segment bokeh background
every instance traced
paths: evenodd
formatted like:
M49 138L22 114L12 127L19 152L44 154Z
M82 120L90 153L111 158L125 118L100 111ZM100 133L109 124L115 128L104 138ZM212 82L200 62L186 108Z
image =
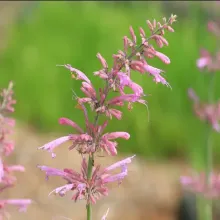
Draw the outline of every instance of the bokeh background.
M206 98L207 77L196 68L196 60L199 56L199 50L203 47L213 51L216 45L216 40L214 36L207 32L207 21L219 19L220 7L217 1L209 2L169 2L165 1L145 2L132 1L128 2L72 2L68 1L46 2L2 2L0 4L0 70L1 74L0 87L5 87L11 79L15 84L15 92L17 101L15 116L18 121L16 137L18 147L15 154L10 161L22 163L28 168L25 177L21 174L18 178L23 188L13 192L26 197L35 196L36 203L26 215L22 214L22 219L50 219L59 213L72 219L83 219L78 208L85 204L75 205L65 199L53 198L48 200L47 193L52 189L50 183L44 182L42 174L36 170L36 163L76 166L79 161L78 155L69 154L64 146L60 152L59 157L55 162L45 153L36 151L37 147L58 135L70 132L69 128L58 125L58 117L68 117L84 127L83 114L75 108L76 103L72 98L72 89L80 96L79 81L72 80L67 70L55 65L69 63L86 73L97 87L100 82L92 73L100 68L100 64L95 55L100 52L111 65L113 54L123 47L122 37L129 34L130 24L136 32L140 26L147 30L146 19L161 19L173 13L178 15L178 22L174 24L175 32L165 34L170 46L161 49L171 60L171 64L167 66L156 59L149 63L165 70L167 79L172 86L172 90L161 85L153 83L151 78L137 73L133 75L134 80L142 86L147 94L152 94L148 98L150 114L150 122L148 122L148 113L142 105L138 105L130 112L124 109L124 121L112 120L107 131L123 130L127 131L132 135L129 141L119 141L119 155L136 153L141 161L134 165L132 174L145 178L136 182L129 182L127 188L122 188L118 196L128 202L133 195L126 192L132 189L148 187L143 199L147 199L147 192L154 192L152 186L158 182L158 196L152 193L154 199L164 192L166 193L178 178L180 167L191 164L197 166L201 158L200 149L204 144L204 125L193 116L191 104L187 96L187 89L192 86L202 99ZM215 162L220 158L219 141L219 136L214 133L215 157ZM148 203L138 197L138 202L133 206L145 210ZM220 88L218 88L219 76L217 75L216 80L215 95L216 101L220 94ZM132 217L126 219L147 219L145 211L140 216ZM150 180L149 176L155 173L158 169L158 179ZM100 211L95 219L100 219L101 213L106 210L99 205ZM113 202L118 190L114 190L109 201ZM172 190L171 194L167 193L167 202L172 194L174 198L177 193ZM154 171L147 172L147 163ZM56 186L58 182L52 180L52 186ZM160 190L167 184L166 190ZM78 213L80 217L76 217L74 213ZM125 209L130 210L129 205ZM107 159L111 161L116 159Z

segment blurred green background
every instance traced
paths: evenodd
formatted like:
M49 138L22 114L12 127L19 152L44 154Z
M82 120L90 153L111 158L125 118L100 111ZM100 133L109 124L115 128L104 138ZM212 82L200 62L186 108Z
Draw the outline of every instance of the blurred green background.
M178 14L178 22L173 25L175 32L165 34L170 46L158 50L168 55L171 60L171 64L167 66L157 59L151 60L150 64L166 71L166 77L173 90L159 84L157 86L148 75L133 74L133 79L145 88L145 93L152 94L148 99L150 114L150 122L148 122L148 115L145 107L137 104L131 113L124 109L123 121L111 120L108 131L122 130L127 131L131 134L131 139L127 141L120 141L119 151L128 152L133 152L151 159L156 158L190 157L195 158L199 149L204 146L204 125L193 116L191 104L187 96L187 88L192 87L199 93L202 98L206 99L206 77L196 67L196 60L199 56L201 46L210 50L215 50L215 37L207 31L207 22L211 19L216 19L219 12L219 4L213 2L208 5L204 2L63 2L59 2L31 2L20 7L15 19L7 28L7 43L3 51L1 51L0 64L1 77L0 86L5 87L10 79L15 82L16 98L18 102L16 106L16 116L19 120L34 126L41 132L55 131L66 132L72 132L69 128L58 125L58 117L68 117L84 127L83 113L75 108L76 103L72 98L72 89L80 96L82 94L79 89L81 82L71 79L69 71L61 67L56 67L57 64L70 64L86 73L97 88L101 81L93 76L93 72L100 69L100 64L96 57L98 51L112 64L112 54L123 48L123 36L129 34L129 28L131 24L136 32L140 26L147 30L146 19L156 19L161 21L163 17L169 17L171 13ZM215 135L216 158L220 156L220 150L218 150L219 135ZM216 100L220 94L220 88L216 87ZM217 75L216 86L220 79Z

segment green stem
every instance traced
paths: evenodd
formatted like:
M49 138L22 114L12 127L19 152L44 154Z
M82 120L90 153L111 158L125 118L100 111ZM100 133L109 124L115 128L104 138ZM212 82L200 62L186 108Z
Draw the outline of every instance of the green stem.
M88 180L91 179L92 174L93 160L94 160L93 158L93 154L91 155L89 155L88 164L88 169L87 176ZM87 220L92 220L92 209L91 204L88 200L87 205ZM90 193L91 192L88 192L88 196Z
M212 136L211 138L212 127L208 123L204 126L206 127L205 132L206 133L205 138L205 143L204 148L205 146L204 153L204 164L206 180L206 186L208 190L211 186L211 175L213 167L213 163L212 159L213 155L212 148ZM199 210L200 216L199 214L199 219L209 220L213 220L212 205L212 200L210 199L203 199L203 201L202 202L198 197L199 207L200 205ZM214 98L214 82L215 74L213 74L211 73L209 84L208 93L208 104L213 104Z

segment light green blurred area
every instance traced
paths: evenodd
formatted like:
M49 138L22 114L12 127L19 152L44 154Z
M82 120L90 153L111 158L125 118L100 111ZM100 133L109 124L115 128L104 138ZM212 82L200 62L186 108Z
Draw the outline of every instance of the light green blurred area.
M203 143L203 135L204 125L193 116L191 104L187 96L187 89L192 86L204 99L206 95L206 86L204 74L200 73L196 67L196 60L199 56L199 51L202 46L212 51L215 47L215 37L208 33L206 29L210 13L204 10L201 2L186 2L187 7L170 7L160 2L80 2L40 2L32 12L26 15L23 13L21 18L10 29L10 37L7 48L0 61L1 80L0 87L5 86L9 80L14 80L15 86L16 98L18 102L16 106L16 117L35 126L42 132L52 131L71 132L71 128L61 127L58 123L58 117L68 117L84 127L83 113L75 108L76 103L73 99L73 90L81 97L80 86L82 82L71 79L69 71L55 65L68 63L86 73L97 88L103 85L102 81L92 74L101 68L96 56L99 51L111 66L112 62L112 54L123 48L123 36L129 34L129 28L131 24L137 33L140 26L149 34L145 19L156 19L161 21L164 16L169 17L171 12L178 15L178 22L174 24L175 33L166 33L166 38L170 45L158 50L170 57L172 63L167 66L157 59L149 60L150 64L166 71L166 78L172 86L172 90L160 84L156 85L150 77L134 72L131 77L138 83L143 86L146 94L151 94L147 99L149 104L150 118L149 123L147 110L144 106L136 104L130 113L125 107L122 121L111 120L106 131L128 131L132 138L128 141L119 141L119 151L132 152L151 158L158 158L184 157L189 155L196 156ZM220 139L215 135L216 158L219 158L220 154L218 143ZM219 76L216 78L216 99L220 96Z

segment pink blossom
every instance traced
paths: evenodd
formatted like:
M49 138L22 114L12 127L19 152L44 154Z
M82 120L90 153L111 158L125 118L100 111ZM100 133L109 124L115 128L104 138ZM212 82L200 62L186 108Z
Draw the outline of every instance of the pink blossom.
M124 95L118 96L113 98L108 101L108 104L111 105L121 105L121 103L126 102L137 102L140 98L140 96L133 94L126 94Z
M139 85L135 83L131 80L129 76L122 72L118 72L117 74L117 78L118 77L120 82L119 83L119 92L120 90L121 94L124 94L124 88L125 86L130 87L133 91L135 95L139 96L143 95L143 88Z
M200 120L205 121L206 121L212 126L215 131L220 132L220 122L219 124L220 118L220 102L218 102L214 104L209 104L200 102L199 99L195 93L191 88L189 91L189 97L192 99L193 103L193 108L196 115Z
M108 189L106 185L111 182L117 182L120 184L123 179L127 176L127 165L131 162L135 155L134 156L127 158L101 170L99 166L93 167L91 180L88 181L87 176L87 165L86 158L83 158L81 166L81 174L71 169L67 169L61 170L45 166L38 166L42 171L46 172L47 179L50 176L57 176L61 177L67 181L67 184L64 185L53 190L49 195L52 193L58 194L63 197L68 191L73 191L72 200L76 201L84 199L89 203L95 204L97 199L98 199L102 196L108 195ZM112 174L109 172L118 168L121 168L121 171L117 174Z
M197 61L197 67L200 69L202 69L209 66L212 62L212 59L210 54L207 50L203 49L200 51L200 57Z
M73 68L70 64L66 64L64 65L56 65L59 66L63 66L68 69L69 69L71 73L76 73L77 77L76 78L78 80L82 80L88 82L86 83L91 83L91 82L85 74L79 70L75 68ZM73 75L72 75L74 79L76 77Z
M92 85L86 82L83 82L82 85L81 89L87 97L89 97L93 99L96 99L96 92Z
M121 120L122 116L122 112L116 109L113 109L111 108L106 111L105 112L106 116L112 118L113 115L116 119Z
M59 120L59 124L63 125L67 125L71 126L75 129L80 133L84 133L82 129L83 128L78 127L80 126L78 125L74 122L71 120L67 118L60 118Z
M98 52L97 57L100 61L104 69L107 69L108 67L106 60L102 57L100 53L99 54Z
M20 212L25 212L27 210L27 206L31 204L32 202L32 200L28 199L5 199L5 200L3 199L1 200L0 201L0 209L1 209L7 205L13 205L18 207Z
M166 64L170 64L170 60L169 57L168 57L162 53L161 53L157 51L155 51L155 55L162 61Z
M50 142L46 144L41 147L37 148L40 149L45 150L51 153L52 153L52 158L56 157L56 155L53 151L54 149L63 143L69 140L70 140L70 136L64 136L62 137L61 137Z
M100 70L93 73L95 74L93 75L98 76L102 79L108 79L108 76L104 70Z
M212 21L208 22L208 30L216 35L217 37L220 36L220 26L215 22Z

